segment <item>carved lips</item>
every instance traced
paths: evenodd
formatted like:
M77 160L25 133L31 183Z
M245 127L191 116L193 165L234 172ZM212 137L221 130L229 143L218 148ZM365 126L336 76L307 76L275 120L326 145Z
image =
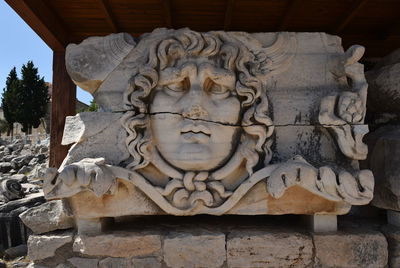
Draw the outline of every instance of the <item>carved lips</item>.
M181 135L183 136L184 140L190 143L208 143L211 133L210 129L203 124L195 124L192 123L184 125L181 131Z

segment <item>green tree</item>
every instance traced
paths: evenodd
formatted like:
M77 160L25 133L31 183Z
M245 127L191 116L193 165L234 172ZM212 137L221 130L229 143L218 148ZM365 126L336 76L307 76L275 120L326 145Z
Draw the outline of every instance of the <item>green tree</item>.
M2 97L2 106L5 119L8 125L8 135L12 135L13 131L13 123L17 121L17 116L19 105L18 97L21 87L21 83L17 75L15 66L10 72L6 80L6 87L4 90Z
M90 103L89 107L87 109L88 112L97 112L99 110L99 106L93 99Z
M28 61L28 63L22 66L21 72L22 78L20 84L20 90L18 95L19 105L19 109L17 109L16 117L16 121L22 124L22 131L29 134L31 133L32 127L36 128L41 124L41 119L45 116L47 108L47 104L49 100L48 92L48 88L45 82L43 76L41 79L38 73L38 69L34 65L32 61Z
M77 113L84 112L97 112L99 109L99 105L95 102L94 98L90 103L88 107L84 109L81 109L77 110Z
M1 138L1 133L5 132L9 130L9 125L7 121L3 119L0 119L0 136Z

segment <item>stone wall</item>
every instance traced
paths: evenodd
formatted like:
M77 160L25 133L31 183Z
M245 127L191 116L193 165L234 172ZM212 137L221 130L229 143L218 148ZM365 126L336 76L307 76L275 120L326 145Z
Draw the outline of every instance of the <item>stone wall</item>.
M388 240L390 251L394 247L398 247L397 232L389 231L385 234L372 228L361 227L363 223L356 226L345 226L340 232L319 234L304 231L285 225L279 227L271 225L263 227L259 224L250 223L246 224L240 224L240 220L235 220L236 224L221 223L224 219L219 220L210 218L204 221L200 220L196 226L179 223L164 223L157 224L139 220L129 228L113 230L97 235L77 235L73 230L57 231L39 235L32 235L28 242L28 257L36 263L32 267L108 268L113 267L123 268L133 267L164 268L195 267L300 267L383 268L388 266L388 254L392 267L396 267L398 257L388 250Z
M31 262L31 268L67 267L72 268L135 268L222 267L287 267L368 268L397 268L400 264L400 237L398 228L388 225L379 217L372 218L349 216L341 216L339 232L315 233L304 228L304 219L300 216L291 215L281 216L198 216L181 218L177 217L162 216L119 218L109 222L106 230L98 234L81 234L73 229L74 224L70 206L65 202L59 200L49 202L30 209L20 216L23 221L33 232L28 241L28 258Z

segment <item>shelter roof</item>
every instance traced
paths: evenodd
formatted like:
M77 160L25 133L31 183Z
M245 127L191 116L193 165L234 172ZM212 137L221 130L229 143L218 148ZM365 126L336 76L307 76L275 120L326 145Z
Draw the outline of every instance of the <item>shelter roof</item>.
M135 36L148 32L158 27L178 28L187 27L197 31L221 30L255 32L296 31L307 32L321 31L342 36L344 48L354 44L364 45L367 49L366 57L382 57L400 46L400 1L396 0L200 0L44 0L5 0L54 51L63 50L68 43L77 43L90 36L101 36L116 32L127 32Z

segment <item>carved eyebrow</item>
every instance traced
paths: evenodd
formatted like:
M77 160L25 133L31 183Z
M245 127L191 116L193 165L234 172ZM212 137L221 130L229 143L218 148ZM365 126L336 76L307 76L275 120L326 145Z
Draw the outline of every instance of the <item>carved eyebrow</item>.
M162 86L167 85L173 83L180 82L191 73L196 73L197 69L196 65L192 63L189 62L184 64L180 67L170 67L165 69L160 72L160 75L158 84Z
M173 83L179 82L183 80L182 70L180 68L170 67L161 71L160 74L158 84L162 86L165 85L167 85Z
M201 64L199 67L199 72L198 72L201 77L203 81L206 81L205 77L210 79L217 84L225 86L229 88L230 89L234 89L235 87L236 77L234 73L232 71L220 68L208 63L204 63L206 64Z

